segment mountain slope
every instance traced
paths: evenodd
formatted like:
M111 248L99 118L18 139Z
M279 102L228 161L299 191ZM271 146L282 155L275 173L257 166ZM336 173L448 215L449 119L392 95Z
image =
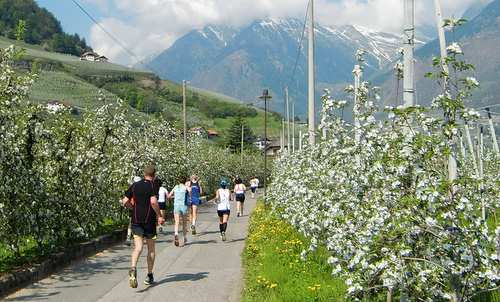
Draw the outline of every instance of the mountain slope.
M457 28L455 32L449 32L446 34L448 45L456 40L462 47L467 61L475 65L476 69L471 75L476 77L481 84L479 91L472 97L471 104L476 107L500 103L497 97L500 93L500 87L497 82L500 78L500 0L495 0L487 6L474 18L461 27ZM432 58L439 55L439 44L438 40L433 40L416 51L416 77L417 99L420 104L429 104L434 96L438 95L440 87L435 83L424 77L425 73L432 71ZM396 101L395 83L395 79L391 72L388 72L384 75L375 79L375 83L383 85L385 96L393 103L401 103L400 99Z
M281 96L283 87L289 86L291 96L298 101L305 99L307 66L306 59L307 41L305 41L297 67L295 77L292 79L297 53L298 44L303 30L303 23L296 19L268 19L254 21L246 27L236 28L208 26L201 30L196 30L179 39L173 46L161 54L149 64L161 72L159 76L179 81L189 79L194 86L223 93L244 100L249 103L254 103L264 87L271 88L275 97L271 108L282 111L283 105ZM397 35L382 33L356 26L345 26L334 28L322 26L318 24L316 28L316 51L318 88L324 88L350 81L352 77L351 73L355 62L355 54L358 49L363 49L367 52L366 57L367 66L365 71L368 75L373 74L383 68L396 57L401 38ZM306 105L297 107L297 114L304 114Z
M102 94L105 98L104 102L115 102L119 97L130 105L129 118L135 123L152 118L160 118L170 122L178 127L182 127L182 89L180 85L167 80L161 80L154 74L110 63L81 61L78 57L57 53L44 51L42 47L0 37L0 48L5 48L11 45L24 49L24 55L16 63L17 68L21 70L30 70L35 63L38 67L38 76L31 90L30 100L37 103L43 104L56 101L71 107L76 115L103 105ZM207 128L213 128L223 135L230 126L235 116L242 114L257 135L261 135L264 131L262 124L263 116L263 111L242 104L237 100L207 91L188 89L187 94L187 121L189 127L201 126ZM277 136L281 128L279 117L274 114L269 120L268 127L270 135Z
M76 34L70 35L63 32L60 22L55 18L53 14L43 8L40 8L36 2L32 0L0 0L0 35L13 39L17 38L31 44L36 44L41 45L47 50L70 54L78 56L86 51L93 50L86 44L85 39L81 38ZM18 31L20 22L23 26L24 30Z

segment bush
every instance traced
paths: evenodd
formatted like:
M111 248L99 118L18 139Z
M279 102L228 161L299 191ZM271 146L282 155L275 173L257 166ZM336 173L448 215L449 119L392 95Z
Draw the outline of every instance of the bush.
M66 107L53 108L30 104L27 100L30 88L37 76L33 74L17 74L12 67L14 58L20 55L11 47L0 52L0 240L5 251L2 255L11 255L15 259L20 259L27 249L38 255L45 255L61 246L90 238L112 222L122 222L123 212L118 203L133 176L142 174L143 167L148 164L156 164L160 178L165 180L167 186L173 187L177 176L198 173L209 191L213 191L221 177L231 177L238 174L244 177L259 173L261 160L249 160L243 165L239 164L239 156L233 156L223 149L204 145L202 141L190 139L186 154L182 137L178 131L162 120L135 121L136 128L127 119L127 108L120 99L116 102L104 101L102 94L99 100L101 104L107 104L94 111L84 111L77 120Z
M375 120L379 93L365 82L356 90L351 87L347 90L356 95L354 114L359 124L350 125L334 114L347 103L332 99L328 93L323 97L322 121L320 127L324 134L318 144L291 155L284 154L275 164L270 199L281 217L299 229L311 242L309 250L314 250L322 244L332 253L328 261L332 266L334 275L346 281L348 297L354 300L373 298L389 293L403 301L471 301L481 293L494 290L500 285L499 246L500 227L496 220L500 191L500 156L485 148L478 153L484 163L484 176L458 148L459 119L474 120L478 113L465 107L464 102L479 85L473 77L463 77L472 67L461 60L463 54L455 44L446 60L458 78L453 78L439 70L432 76L449 84L443 93L434 99L432 108L412 107L385 108L388 120ZM451 173L456 162L458 166L458 174ZM435 59L436 66L440 69L441 60ZM488 225L487 217L496 221Z

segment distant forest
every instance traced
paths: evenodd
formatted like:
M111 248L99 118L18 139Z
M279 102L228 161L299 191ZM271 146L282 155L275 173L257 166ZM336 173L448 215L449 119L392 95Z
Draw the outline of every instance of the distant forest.
M86 44L85 38L80 38L78 34L70 35L63 32L60 22L48 10L39 7L37 3L33 0L0 0L0 35L13 39L22 40L27 43L41 45L45 50L69 54L79 56L84 52L93 50Z

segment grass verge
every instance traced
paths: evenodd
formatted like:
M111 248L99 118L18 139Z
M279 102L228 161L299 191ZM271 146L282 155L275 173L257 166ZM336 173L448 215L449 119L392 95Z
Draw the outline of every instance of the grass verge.
M343 301L346 289L344 282L331 276L331 268L327 263L328 253L325 248L320 248L316 251L308 255L305 261L301 261L301 252L309 246L308 241L295 230L292 226L281 220L261 203L260 201L250 219L249 234L243 256L245 271L245 282L242 301L246 302L269 301ZM474 299L475 302L500 302L500 291L482 294ZM382 297L379 301L386 301Z
M327 263L328 253L325 249L321 248L307 256L305 261L301 261L301 252L309 246L307 240L302 236L290 225L279 219L260 202L251 217L249 235L247 240L243 258L245 269L245 283L242 301L344 301L345 288L344 281L331 277L331 268Z

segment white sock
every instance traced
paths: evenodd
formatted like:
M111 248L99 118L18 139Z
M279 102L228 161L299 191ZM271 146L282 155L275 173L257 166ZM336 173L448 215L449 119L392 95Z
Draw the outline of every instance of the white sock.
M194 227L196 224L196 220L194 218L192 224Z

